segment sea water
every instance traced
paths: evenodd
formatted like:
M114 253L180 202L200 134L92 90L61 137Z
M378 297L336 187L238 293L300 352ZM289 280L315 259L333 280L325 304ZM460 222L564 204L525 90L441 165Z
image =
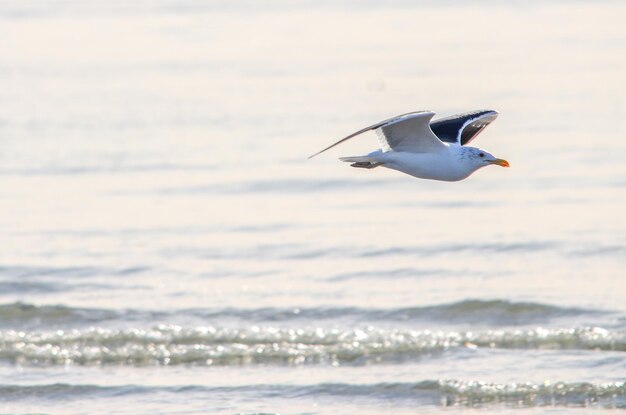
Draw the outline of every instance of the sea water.
M622 2L438 2L280 1L34 1L0 3L0 413L246 414L504 413L571 413L626 408L626 82L626 7ZM442 116L483 108L500 110L500 117L472 143L510 161L512 168L487 167L459 184L421 180L383 169L353 169L336 158L370 152L378 145L372 132L308 161L305 157L358 129L397 114L429 108Z

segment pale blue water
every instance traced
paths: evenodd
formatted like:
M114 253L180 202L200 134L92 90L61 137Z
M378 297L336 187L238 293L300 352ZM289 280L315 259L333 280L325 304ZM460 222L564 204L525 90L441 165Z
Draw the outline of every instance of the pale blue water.
M0 391L0 413L300 414L407 413L585 413L592 408L610 411L626 409L626 178L625 6L618 2L533 2L513 5L415 2L202 2L198 1L108 2L96 1L0 2ZM306 157L349 133L387 117L413 110L432 109L443 115L492 107L502 114L474 143L511 162L511 169L487 167L459 184L422 181L392 171L352 169L335 158L363 153L377 146L373 133L309 161Z

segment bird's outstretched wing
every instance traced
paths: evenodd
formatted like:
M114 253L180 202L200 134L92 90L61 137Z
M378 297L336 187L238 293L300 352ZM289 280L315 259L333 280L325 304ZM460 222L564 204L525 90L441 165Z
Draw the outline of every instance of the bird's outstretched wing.
M431 129L440 140L445 142L462 145L466 145L475 138L486 127L497 118L498 112L494 110L481 110L459 114L436 120L430 123Z
M314 157L358 135L371 130L376 130L383 151L428 152L435 151L446 146L433 132L430 127L430 121L435 114L434 112L426 111L418 111L396 116L362 129L343 138L335 143L308 157L310 158Z

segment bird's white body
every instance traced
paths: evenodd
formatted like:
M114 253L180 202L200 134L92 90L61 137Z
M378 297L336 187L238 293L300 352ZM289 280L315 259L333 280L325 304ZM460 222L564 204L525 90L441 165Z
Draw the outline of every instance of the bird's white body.
M378 123L360 130L344 138L315 154L310 158L366 131L374 130L378 135L381 149L363 156L341 157L340 160L351 163L353 167L370 169L380 166L399 171L418 178L445 181L456 181L463 180L480 168L493 164L508 167L509 163L505 160L497 158L481 148L465 146L498 116L498 112L491 110L482 110L458 115L430 122L435 113L427 111L422 111L404 114Z
M384 167L402 172L418 178L445 181L458 181L466 178L483 165L477 165L473 163L463 163L464 155L463 147L446 144L444 148L436 152L422 153L417 153L398 151L389 151L385 152L378 150L367 155L368 158Z

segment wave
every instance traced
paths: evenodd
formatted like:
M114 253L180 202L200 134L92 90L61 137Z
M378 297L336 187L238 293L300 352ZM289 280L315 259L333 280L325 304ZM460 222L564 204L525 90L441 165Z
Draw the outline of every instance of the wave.
M592 247L581 246L567 241L551 240L532 240L528 241L453 243L444 243L425 245L393 245L383 248L369 245L353 246L330 246L323 248L316 247L305 244L285 243L273 243L261 244L241 250L215 249L210 252L187 250L184 255L200 255L205 258L224 259L257 259L261 258L272 259L298 259L309 260L331 258L421 257L433 258L439 256L459 255L488 254L508 256L514 254L545 254L556 255L568 259L582 257L609 257L621 259L626 250L623 246L613 245L596 245ZM382 277L388 277L388 271L392 273L397 270L392 269L387 271L382 270L378 273ZM326 278L334 278L331 274Z
M605 312L571 307L561 307L529 302L511 302L503 300L465 300L453 303L429 306L386 309L347 307L324 307L296 309L266 308L249 310L235 309L227 309L204 314L208 317L216 318L227 317L236 317L244 320L263 321L313 320L318 321L322 319L343 319L350 318L356 322L403 321L430 321L454 323L477 323L497 325L513 325L545 322L553 318L586 315L597 315Z
M332 246L321 248L300 243L266 243L240 249L217 248L212 250L196 250L189 248L175 254L193 257L199 256L206 259L248 259L257 260L261 258L266 259L311 260L330 258L361 258L390 257L425 257L432 258L438 256L443 256L478 253L482 255L487 254L507 255L517 253L542 253L546 252L569 255L564 249L568 248L564 243L555 241L523 241L521 242L484 243L463 243L428 245L396 246L381 248L368 245L360 246ZM380 273L380 277L385 277L386 273L383 269ZM326 279L333 276L326 274Z
M4 278L19 279L44 277L83 278L95 276L124 276L146 272L151 270L147 267L109 268L92 266L68 267L36 266L0 266L0 273Z
M272 177L272 179L252 181L228 183L218 183L211 185L203 186L168 188L156 189L156 193L162 195L189 195L220 194L229 195L234 194L297 193L307 193L323 191L344 191L347 189L374 187L389 187L389 181L380 179L376 180L368 180L326 179L286 179L278 180Z
M186 309L167 311L133 310L132 309L120 310L69 307L60 305L34 305L20 302L0 305L0 326L13 327L23 325L29 326L37 323L78 325L109 321L146 321L173 322L190 318L203 322L219 322L225 319L235 319L247 322L317 322L321 320L329 320L340 319L344 322L360 323L381 322L433 321L438 323L500 325L525 325L535 323L544 323L556 318L582 316L595 316L608 313L607 311L569 307L562 307L530 302L512 302L504 300L465 300L452 303L428 306L385 309L350 307L287 308L271 307L252 309L229 308L217 309Z
M544 321L559 317L567 317L602 313L602 311L570 307L561 307L531 302L513 302L502 300L465 300L460 302L431 306L406 308L383 312L384 319L396 320L410 320L421 317L425 317L431 320L458 323L485 323L509 325L526 324L533 322Z
M357 256L368 257L375 257L393 255L416 255L423 256L444 255L452 253L475 252L503 253L520 252L540 252L553 250L559 248L562 244L556 241L532 241L528 242L511 242L489 243L471 243L451 244L431 246L400 246L382 249L364 250L358 253Z
M60 165L52 165L48 167L38 168L0 168L0 175L11 176L68 176L92 174L96 175L103 174L120 174L133 173L156 172L183 171L206 171L215 170L216 166L207 164L183 164L161 163L155 163L151 164L140 164L120 165L116 164L106 165L99 164L87 165L74 165L70 164Z
M485 348L516 349L585 350L626 351L626 331L610 331L597 327L551 330L539 328L526 330L473 332L396 330L389 330L372 328L343 330L335 329L283 329L272 327L254 327L243 329L204 327L159 326L148 329L130 329L118 330L95 328L68 331L30 332L10 330L0 331L0 362L33 366L66 365L192 365L209 366L265 364L274 365L299 365L310 364L357 365L383 363L398 363L451 350Z
M340 398L368 397L368 399L417 401L422 404L444 406L465 406L474 407L492 404L507 404L520 407L555 406L590 406L616 408L626 408L626 382L590 383L586 382L498 383L450 379L402 383L351 384L347 383L326 383L307 385L264 384L223 387L213 387L198 385L172 386L151 386L128 385L110 386L65 384L61 383L37 385L0 385L0 400L42 399L59 397L81 399L102 396L140 395L157 393L161 395L166 394L200 394L204 396L215 393L240 395L250 393L257 397L300 399L310 397L330 396Z
M294 393L298 396L312 395L355 396L364 396L382 399L407 400L418 399L423 402L443 406L483 406L487 404L511 404L517 407L554 406L603 406L615 408L626 408L626 383L622 382L593 383L583 382L566 383L568 382L542 383L525 382L519 383L499 383L450 379L428 380L411 383L384 383L360 385L348 384L323 384L300 388Z
M75 323L92 324L122 317L124 313L112 310L102 309L76 308L59 305L43 305L39 306L20 302L15 303L0 305L0 321L2 326L20 326L24 325L28 326L40 324L66 324L70 322Z

